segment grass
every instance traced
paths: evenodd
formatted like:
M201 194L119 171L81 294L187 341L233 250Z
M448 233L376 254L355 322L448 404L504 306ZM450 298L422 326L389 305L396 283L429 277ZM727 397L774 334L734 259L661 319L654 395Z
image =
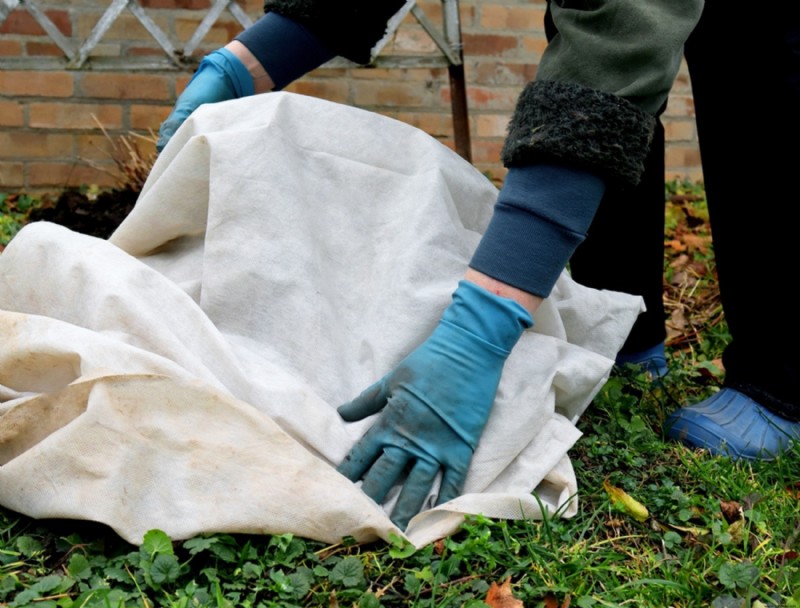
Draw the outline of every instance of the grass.
M351 542L329 545L290 536L209 535L175 543L158 530L151 531L141 547L130 546L105 527L88 522L38 521L0 508L0 606L27 607L256 607L320 606L325 607L538 607L551 608L616 606L733 608L800 605L800 447L771 463L737 463L664 440L661 429L666 415L682 404L700 399L719 389L722 375L720 355L729 338L719 302L702 185L674 182L668 186L668 228L665 264L665 301L668 310L670 373L659 386L634 367L625 368L611 378L578 424L584 434L570 454L578 479L580 509L576 517L528 521L497 521L471 516L458 533L415 552L401 543L360 545ZM0 244L18 230L32 201L0 199Z

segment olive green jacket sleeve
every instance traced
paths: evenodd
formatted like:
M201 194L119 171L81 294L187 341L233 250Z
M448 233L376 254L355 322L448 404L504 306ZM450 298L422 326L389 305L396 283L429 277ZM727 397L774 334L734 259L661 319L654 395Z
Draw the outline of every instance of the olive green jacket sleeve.
M549 5L549 42L538 67L536 80L526 86L519 98L503 150L503 161L508 166L545 162L560 162L596 173L611 182L634 184L638 182L651 140L655 116L665 103L681 63L684 44L701 16L703 0L553 0Z
M704 0L553 0L548 3L549 43L539 65L536 80L525 87L518 99L502 154L505 166L526 165L538 162L555 162L590 171L607 181L633 185L638 182L651 139L656 114L665 102L681 62L683 45L700 17ZM265 8L302 22L331 50L358 63L368 63L372 46L386 33L387 21L404 5L404 0L266 0Z

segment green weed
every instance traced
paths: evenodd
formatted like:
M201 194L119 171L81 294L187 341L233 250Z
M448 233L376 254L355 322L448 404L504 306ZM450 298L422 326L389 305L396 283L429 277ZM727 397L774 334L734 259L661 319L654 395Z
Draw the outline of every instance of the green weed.
M668 345L670 373L658 384L631 365L613 374L579 422L583 436L570 453L579 484L579 512L572 518L549 516L541 521L495 521L479 516L468 517L459 532L417 551L400 540L363 546L348 539L332 546L287 535L269 536L214 534L176 543L159 530L150 531L141 547L130 546L102 525L70 521L37 521L0 508L0 605L12 608L244 607L341 606L367 608L412 606L422 608L500 606L497 590L504 582L516 606L597 608L606 606L743 608L800 606L800 446L774 462L736 463L664 440L663 422L673 409L718 391L722 376L720 354L730 338L719 303L702 185L675 182L668 185L665 284L670 320L693 319L672 332ZM32 198L0 196L0 245L19 229ZM646 517L636 518L609 495L608 486L617 488L647 509Z

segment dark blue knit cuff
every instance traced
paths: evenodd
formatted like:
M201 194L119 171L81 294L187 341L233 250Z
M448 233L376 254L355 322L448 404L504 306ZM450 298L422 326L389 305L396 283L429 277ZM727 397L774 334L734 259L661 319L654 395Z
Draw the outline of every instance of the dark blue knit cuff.
M330 51L302 24L276 13L269 12L235 38L240 42L256 57L275 84L275 90L281 90L295 80L333 58L334 54Z
M603 180L588 172L557 165L538 164L510 168L499 195L491 221L470 263L470 267L503 282L540 297L547 297L576 248L584 239L605 190Z

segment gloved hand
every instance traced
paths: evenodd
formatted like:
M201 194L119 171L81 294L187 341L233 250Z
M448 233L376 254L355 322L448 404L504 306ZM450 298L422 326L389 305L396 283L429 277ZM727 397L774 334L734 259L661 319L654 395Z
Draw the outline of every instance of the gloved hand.
M173 135L193 111L203 104L212 103L253 95L255 91L253 80L248 70L234 54L224 47L211 53L204 58L184 91L179 97L171 113L160 127L158 140L156 146L158 152L160 153Z
M359 420L383 410L381 415L338 467L338 471L353 481L363 479L362 490L376 502L382 502L392 487L408 472L391 517L397 526L404 530L411 518L419 512L440 470L442 478L437 505L461 495L472 456L489 416L506 359L524 330L533 325L533 320L525 308L513 300L497 296L471 282L461 281L439 323L429 338L404 359L396 368L353 400L339 407L338 412L345 421Z

